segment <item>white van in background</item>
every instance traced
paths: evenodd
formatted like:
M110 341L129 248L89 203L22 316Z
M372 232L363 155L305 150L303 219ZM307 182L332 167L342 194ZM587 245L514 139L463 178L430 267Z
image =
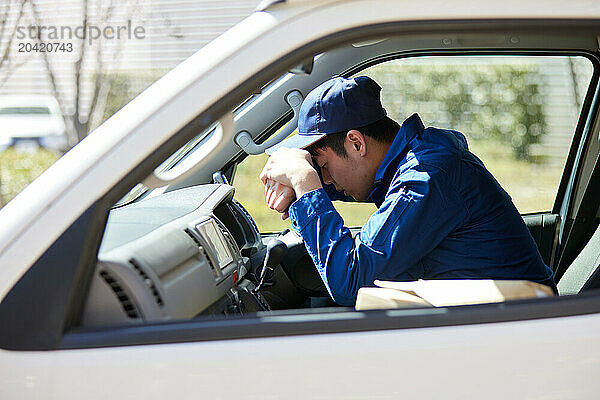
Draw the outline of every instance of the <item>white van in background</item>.
M30 143L58 151L66 149L67 141L65 122L58 103L53 96L29 95L25 96L0 96L0 150L10 146L17 146Z

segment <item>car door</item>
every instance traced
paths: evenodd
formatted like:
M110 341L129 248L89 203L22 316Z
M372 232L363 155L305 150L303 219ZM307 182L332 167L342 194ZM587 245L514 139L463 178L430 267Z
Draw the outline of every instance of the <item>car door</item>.
M192 62L176 70L162 82L179 83L176 99L157 106L155 119L148 117L150 147L110 121L101 132L114 128L123 146L97 156L101 171L88 166L86 178L103 187L85 190L79 178L71 184L87 203L75 205L69 198L51 203L49 209L70 206L76 209L65 222L54 214L35 214L45 222L56 221L69 229L56 233L51 226L32 235L29 241L48 234L48 244L20 257L33 262L21 271L10 269L1 273L5 295L0 305L2 398L104 398L108 396L162 398L169 396L190 398L395 398L408 395L429 398L528 398L532 397L591 398L598 393L600 303L596 293L495 304L435 308L359 311L348 308L293 310L218 318L198 318L87 328L80 323L110 207L136 184L144 180L164 160L209 125L220 120L222 139L213 148L215 156L193 175L197 184L208 184L213 173L236 166L245 156L228 135L232 119L260 141L284 124L292 115L283 102L275 116L260 112L243 125L241 112L231 111L258 88L252 79L265 84L308 55L337 50L343 43L354 48L367 48L358 38L382 39L395 34L404 45L396 50L404 56L443 53L454 43L453 56L469 51L494 52L522 43L521 53L540 51L551 54L587 56L593 68L562 178L555 200L572 213L577 199L584 199L589 160L598 155L591 143L598 140L598 98L597 21L587 21L575 29L570 21L500 19L487 31L481 31L483 23L454 17L449 23L426 24L399 16L396 3L380 2L367 22L363 21L361 1L343 6L334 3L290 19L285 29L273 23L268 12L255 16L256 30L276 28L240 50L238 59L274 42L282 46L289 58L268 69L258 61L244 65L259 75L236 77L239 84L228 93L225 84L213 80L241 67L233 55L212 73L186 87L174 74L191 73ZM216 102L201 111L189 104L209 87ZM307 39L303 28L314 22L325 31ZM142 112L148 95L122 111ZM116 176L106 171L110 163L125 168ZM290 47L281 45L279 28L289 35ZM443 7L439 18L452 16L457 10ZM532 11L514 2L515 9L531 17ZM161 119L179 109L183 119ZM105 144L96 134L85 146ZM356 71L342 69L337 72L351 74L366 67L355 63ZM263 120L262 129L252 131L250 123ZM265 61L269 66L277 57L270 52ZM118 157L120 151L131 155L132 161ZM220 136L213 132L200 145ZM285 19L287 10L270 16ZM471 8L463 3L461 10L469 15ZM17 259L14 251L2 260ZM118 116L112 121L125 122L127 118ZM318 83L307 79L307 87Z

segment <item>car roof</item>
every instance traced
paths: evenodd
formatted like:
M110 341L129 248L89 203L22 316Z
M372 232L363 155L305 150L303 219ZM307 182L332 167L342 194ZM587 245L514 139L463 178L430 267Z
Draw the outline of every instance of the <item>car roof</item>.
M10 95L8 96L0 96L0 107L47 107L53 110L58 109L58 103L54 97L46 95Z

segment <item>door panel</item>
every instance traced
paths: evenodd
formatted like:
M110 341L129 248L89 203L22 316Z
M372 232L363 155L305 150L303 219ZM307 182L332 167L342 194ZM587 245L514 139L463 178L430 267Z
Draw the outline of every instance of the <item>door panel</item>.
M26 399L108 399L118 393L119 399L163 399L167 398L188 399L391 399L404 398L439 399L442 392L445 399L529 399L534 398L593 399L600 393L600 347L591 344L600 342L600 314L500 323L430 328L233 340L45 352L0 352L4 361L0 367L0 397ZM10 378L27 376L27 380Z

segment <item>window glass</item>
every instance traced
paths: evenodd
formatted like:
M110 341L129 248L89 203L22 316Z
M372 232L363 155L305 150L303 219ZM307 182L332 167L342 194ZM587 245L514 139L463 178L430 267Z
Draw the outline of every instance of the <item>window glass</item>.
M70 1L67 7L55 7L56 1L42 0L38 11L33 1L2 1L2 28L0 32L0 185L0 209L67 151L154 82L202 47L253 12L259 0L226 2L210 1L171 4L167 1L122 1L117 11L103 2ZM105 32L99 38L94 38L76 33L82 25ZM134 198L146 190L139 185L125 200ZM109 26L114 28L114 35L107 34ZM94 13L87 11L93 2Z
M591 79L592 67L590 61L583 57L497 56L437 56L399 59L372 66L356 74L370 76L382 86L382 102L390 117L401 123L413 113L419 113L425 125L458 130L465 134L472 152L479 156L512 198L521 213L551 211L584 97ZM291 227L288 221L282 221L279 214L266 206L263 191L258 176L267 159L266 155L247 157L238 167L235 177L236 196L246 205L261 231L276 231ZM376 209L372 204L334 202L347 226L361 226Z
M283 221L279 213L268 208L265 201L264 187L258 177L268 158L269 157L265 154L246 157L237 167L233 182L235 189L235 198L242 202L256 223L260 232L269 232L280 231L286 228L290 229L292 228L289 220Z
M46 107L4 107L0 109L0 115L40 115L38 114L44 115L48 115L52 114L50 109Z
M478 156L510 195L521 214L551 210L581 108L592 74L592 63L584 57L482 56L484 57L458 56L454 57L424 57L395 60L370 67L357 74L370 76L382 86L382 102L390 117L401 123L414 112L419 113L425 125L458 130L465 134L472 152Z

